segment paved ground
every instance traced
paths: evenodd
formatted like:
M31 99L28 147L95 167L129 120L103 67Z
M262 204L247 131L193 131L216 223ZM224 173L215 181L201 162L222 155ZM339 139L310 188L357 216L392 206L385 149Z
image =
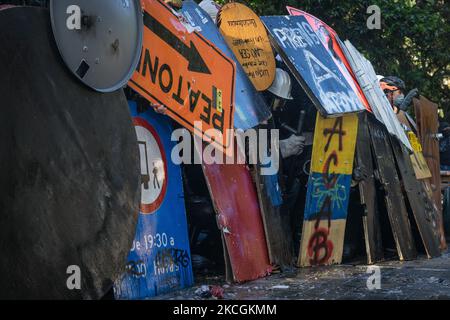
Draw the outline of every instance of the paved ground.
M424 258L408 262L388 261L376 265L380 267L381 277L381 290L368 290L367 281L370 274L366 273L368 266L347 264L337 266L300 269L273 275L265 278L243 284L226 284L222 277L198 277L195 287L185 290L158 297L158 299L202 299L194 292L202 285L220 285L224 290L224 298L241 300L252 299L371 299L450 299L450 252L439 258L428 260Z

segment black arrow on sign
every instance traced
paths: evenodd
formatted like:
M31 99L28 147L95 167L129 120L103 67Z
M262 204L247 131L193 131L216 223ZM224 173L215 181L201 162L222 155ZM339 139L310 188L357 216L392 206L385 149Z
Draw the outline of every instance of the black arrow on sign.
M156 19L146 12L144 12L144 25L153 32L165 42L183 56L188 62L188 70L192 72L197 72L199 73L212 74L192 41L190 41L190 46L188 46L169 30Z

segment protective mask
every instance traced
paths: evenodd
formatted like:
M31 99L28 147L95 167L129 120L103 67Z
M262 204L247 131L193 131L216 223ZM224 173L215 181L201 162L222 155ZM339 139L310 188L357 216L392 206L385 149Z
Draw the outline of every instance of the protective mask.
M404 94L401 94L397 96L394 100L394 106L398 107L399 109L400 107L403 103L405 99L405 98Z

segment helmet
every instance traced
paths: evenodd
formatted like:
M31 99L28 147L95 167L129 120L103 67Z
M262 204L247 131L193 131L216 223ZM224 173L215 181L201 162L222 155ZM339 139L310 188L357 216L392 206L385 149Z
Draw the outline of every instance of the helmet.
M200 2L199 5L212 19L216 24L217 15L221 7L216 3L212 0L204 0Z
M386 87L386 89L394 91L395 90L399 90L403 92L407 89L403 80L395 76L388 76L383 78L380 81L380 86L381 84L383 91Z
M293 99L291 95L291 91L292 87L291 79L289 75L286 71L279 68L276 68L276 72L275 79L268 91L277 96L284 99L291 100Z

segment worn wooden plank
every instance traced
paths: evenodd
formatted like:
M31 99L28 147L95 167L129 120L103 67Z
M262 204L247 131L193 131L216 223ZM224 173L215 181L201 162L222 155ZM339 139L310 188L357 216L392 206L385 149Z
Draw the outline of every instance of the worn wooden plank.
M398 253L400 260L410 260L416 258L417 254L406 207L401 189L400 181L396 170L395 161L389 141L389 135L383 125L370 116L368 119L368 125L376 161L376 165L379 175L379 177L385 191L385 198L387 211Z
M411 144L413 151L411 155L410 153L410 158L412 163L416 178L421 180L431 178L432 176L431 172L425 159L423 155L423 150L421 145L417 137L411 129L406 133Z
M361 203L364 207L363 221L367 258L368 265L383 260L383 250L381 230L377 200L374 172L373 155L372 155L370 134L367 125L367 114L363 113L359 115L359 121L356 151L356 166L354 176L358 180L360 193Z
M350 43L347 39L342 47L344 53L354 72L358 82L364 93L369 103L374 115L379 121L385 125L389 133L396 136L410 149L411 147L402 127L395 114L390 104L380 86L374 69L371 63Z
M422 182L416 179L409 153L400 143L395 137L391 137L391 143L402 180L405 191L423 243L424 247L429 258L440 256L439 239L439 233L437 219L437 213L434 208L430 198L426 195Z
M278 175L272 176L262 176L260 166L256 166L252 173L254 178L258 195L266 238L270 261L272 265L281 267L292 266L294 258L293 249L293 240L291 236L291 230L289 224L289 216L281 211L281 206L282 202L278 202L274 197L277 193L281 196L281 192L278 180Z
M429 184L433 193L433 198L438 214L438 220L440 231L440 241L441 249L443 250L447 248L443 224L442 209L442 204L440 168L439 141L435 138L438 131L438 116L437 112L438 106L421 95L420 99L414 99L414 104L418 130L418 134L423 150L423 154L430 170L432 174L432 178L429 180Z
M311 174L308 184L302 236L298 263L300 266L327 265L341 263L349 198L358 124L358 117L354 114L332 119L325 119L318 113L316 124L311 167Z

